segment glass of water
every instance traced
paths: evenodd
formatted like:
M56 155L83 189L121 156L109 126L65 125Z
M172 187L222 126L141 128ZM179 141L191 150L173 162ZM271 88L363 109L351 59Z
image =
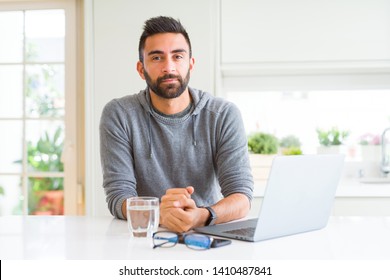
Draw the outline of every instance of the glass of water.
M127 219L129 230L133 237L152 237L153 233L158 230L159 222L159 199L155 197L132 197L127 199Z

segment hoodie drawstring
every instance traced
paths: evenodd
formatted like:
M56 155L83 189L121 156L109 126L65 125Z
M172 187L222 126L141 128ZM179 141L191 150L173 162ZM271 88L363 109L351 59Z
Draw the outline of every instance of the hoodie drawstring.
M197 144L195 130L195 121L196 115L192 115L192 132L193 144L196 148Z
M151 122L151 114L149 111L148 117L149 115L148 121L149 139L149 158L151 159L153 155L152 142L153 137L152 133Z

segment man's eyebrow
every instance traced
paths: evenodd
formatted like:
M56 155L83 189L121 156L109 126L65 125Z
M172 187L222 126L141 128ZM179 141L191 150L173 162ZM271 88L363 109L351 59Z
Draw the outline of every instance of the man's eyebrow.
M148 56L156 54L164 54L164 52L160 50L152 50L154 51L150 51L148 54ZM188 52L184 49L176 49L171 52L172 53L186 53Z
M154 51L150 51L148 54L148 56L156 54L164 54L164 52L160 50L152 50Z
M177 50L173 50L172 53L184 53L188 52L184 49L175 49Z

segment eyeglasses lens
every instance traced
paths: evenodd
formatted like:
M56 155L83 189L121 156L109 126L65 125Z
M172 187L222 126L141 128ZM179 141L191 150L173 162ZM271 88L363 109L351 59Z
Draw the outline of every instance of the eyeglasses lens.
M189 234L184 236L184 242L189 248L197 250L202 250L209 249L211 245L212 240L209 236L197 234Z
M154 248L161 247L172 247L176 245L178 241L178 236L176 233L170 232L156 232L153 236L153 238Z

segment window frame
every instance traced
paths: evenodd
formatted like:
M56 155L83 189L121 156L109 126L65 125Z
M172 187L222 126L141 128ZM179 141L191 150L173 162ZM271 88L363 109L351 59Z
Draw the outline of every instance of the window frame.
M76 13L77 0L59 1L26 1L28 2L16 1L11 3L0 0L0 11L25 11L30 10L63 9L65 12L65 57L64 61L65 73L65 115L63 119L65 126L65 135L63 151L64 171L64 215L77 215L83 213L82 204L83 206L82 191L82 183L79 182L78 166L80 160L77 155L79 140L77 125L77 114L79 110L77 95L79 89L77 75L79 68L76 61L78 50L78 34L76 31L77 11ZM27 163L24 156L22 172L10 173L0 173L4 175L20 175L22 178L23 211L23 215L28 215L28 178ZM23 129L23 155L26 154L27 148L25 129ZM24 124L28 119L24 113L21 119ZM26 65L24 58L21 65ZM49 175L43 174L47 177Z

